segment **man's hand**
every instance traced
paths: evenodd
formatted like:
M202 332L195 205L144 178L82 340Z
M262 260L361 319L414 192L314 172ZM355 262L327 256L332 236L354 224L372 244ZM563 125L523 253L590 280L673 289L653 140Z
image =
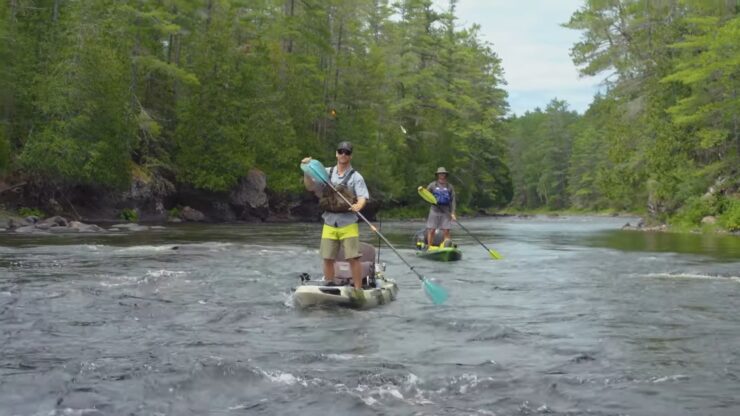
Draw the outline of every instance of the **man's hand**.
M301 160L301 164L305 164L309 163L312 159L310 156L308 157L306 157Z
M457 221L457 218L455 214L453 212L451 215L452 220Z
M365 205L359 202L354 204L349 208L350 211L357 212L361 211L364 206Z

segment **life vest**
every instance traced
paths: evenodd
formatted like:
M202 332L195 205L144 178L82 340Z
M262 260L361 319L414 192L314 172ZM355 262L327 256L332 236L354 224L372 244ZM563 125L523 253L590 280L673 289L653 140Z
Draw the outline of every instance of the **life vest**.
M335 213L344 213L349 211L350 206L333 190L327 185L324 189L319 201L319 205L322 210ZM352 168L338 185L334 186L335 189L345 197L345 199L353 204L357 202L357 199L355 194L351 188L347 186L348 181L355 172ZM331 167L329 173L329 180L330 182L333 175L334 167Z
M451 204L452 200L452 195L451 190L447 187L442 187L435 181L434 188L433 186L432 192L436 199L437 205L442 206L447 206Z

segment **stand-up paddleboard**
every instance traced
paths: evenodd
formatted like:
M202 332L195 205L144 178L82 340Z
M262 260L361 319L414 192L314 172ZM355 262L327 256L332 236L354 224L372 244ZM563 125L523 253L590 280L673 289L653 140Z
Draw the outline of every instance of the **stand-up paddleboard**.
M343 249L340 249L335 262L335 277L331 286L324 278L316 281L311 280L309 275L305 273L301 274L301 284L294 289L293 299L295 305L301 308L316 306L340 306L358 309L369 309L395 300L398 292L398 286L394 280L384 277L384 266L375 262L375 248L368 243L360 243L360 250L361 255L360 260L363 283L362 289L355 289L352 283L352 276L349 263L344 257Z

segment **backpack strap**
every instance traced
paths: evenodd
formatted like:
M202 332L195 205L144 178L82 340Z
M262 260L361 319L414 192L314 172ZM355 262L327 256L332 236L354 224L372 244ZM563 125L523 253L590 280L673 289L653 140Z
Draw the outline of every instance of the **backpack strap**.
M351 177L355 172L355 170L354 169L350 169L350 170L346 175L342 181L336 186L346 186L346 185ZM331 182L331 179L333 175L334 167L336 166L332 166L330 169L329 174L329 182Z
M352 168L347 174L340 184L341 185L345 187L351 177L355 172L354 168L353 170Z

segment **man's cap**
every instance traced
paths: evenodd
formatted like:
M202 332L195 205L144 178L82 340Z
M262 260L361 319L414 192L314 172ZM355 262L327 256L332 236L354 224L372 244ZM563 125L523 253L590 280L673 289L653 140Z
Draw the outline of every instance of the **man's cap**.
M435 173L436 174L448 174L449 172L443 167L438 167Z
M339 143L336 150L346 150L350 152L354 151L353 150L353 147L351 143L347 141L343 141Z

